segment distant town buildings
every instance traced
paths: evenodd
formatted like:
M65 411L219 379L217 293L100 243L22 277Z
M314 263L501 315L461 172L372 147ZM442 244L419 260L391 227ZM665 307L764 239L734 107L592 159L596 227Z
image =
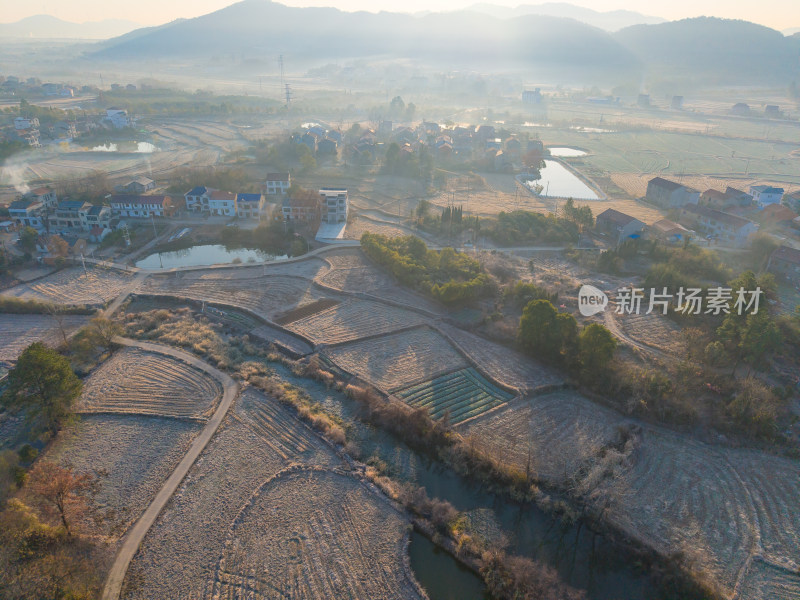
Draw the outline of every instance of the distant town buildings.
M535 88L534 90L522 91L522 102L526 104L540 104L542 101L542 96L540 88Z

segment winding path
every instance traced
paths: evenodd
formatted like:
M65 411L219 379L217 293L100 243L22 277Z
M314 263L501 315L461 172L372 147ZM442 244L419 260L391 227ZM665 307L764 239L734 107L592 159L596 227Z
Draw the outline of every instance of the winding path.
M204 428L192 443L187 453L163 485L150 504L126 535L106 579L102 596L102 600L118 600L126 572L143 539L200 454L214 435L238 393L238 385L231 377L199 359L181 350L161 345L124 338L115 338L116 342L122 345L171 356L207 373L219 381L223 387L223 396L217 409Z

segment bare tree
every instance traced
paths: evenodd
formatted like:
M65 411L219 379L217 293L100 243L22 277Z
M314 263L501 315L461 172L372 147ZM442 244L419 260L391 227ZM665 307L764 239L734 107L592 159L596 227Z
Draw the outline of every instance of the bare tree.
M46 508L53 512L64 527L67 537L72 537L74 525L86 513L97 490L97 480L95 476L89 473L77 473L70 467L64 467L48 461L39 461L30 473L30 488L43 502Z

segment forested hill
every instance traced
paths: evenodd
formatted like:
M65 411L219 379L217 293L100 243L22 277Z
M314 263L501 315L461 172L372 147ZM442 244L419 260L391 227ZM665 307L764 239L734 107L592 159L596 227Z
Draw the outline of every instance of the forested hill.
M360 58L418 59L435 68L472 69L499 71L523 69L580 75L634 73L640 69L637 59L607 32L572 19L529 15L508 19L500 19L474 12L434 13L421 17L397 13L344 12L333 8L296 8L265 0L244 0L208 15L176 22L138 34L134 33L98 44L86 57L97 60L201 60L216 57L234 57L241 60L269 58L271 64L279 53L289 56L296 61L325 63Z
M672 78L696 78L712 84L753 85L761 84L788 85L797 78L800 65L800 39L786 36L775 30L746 21L701 17L652 25L637 25L626 28L614 34L615 39L637 56L650 74Z

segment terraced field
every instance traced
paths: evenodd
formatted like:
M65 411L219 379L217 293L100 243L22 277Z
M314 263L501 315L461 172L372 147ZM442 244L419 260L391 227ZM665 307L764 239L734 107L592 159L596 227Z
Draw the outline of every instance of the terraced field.
M299 355L305 355L311 353L313 349L308 344L284 331L268 325L259 325L249 331L249 335L270 342L275 342L285 347Z
M329 471L301 470L280 476L259 489L239 516L231 530L214 577L214 585L204 598L283 598L314 599L345 598L369 600L423 598L405 567L403 559L407 542L406 521L388 502L354 478Z
M249 310L262 317L271 319L276 315L309 304L323 297L323 293L313 288L311 281L300 278L283 275L263 276L242 277L230 278L219 277L217 273L212 271L198 273L190 272L159 276L151 276L145 281L141 289L142 293L179 296L199 301L213 302L241 308Z
M534 469L540 476L561 483L566 476L571 475L583 460L612 439L618 425L625 423L624 419L610 410L604 410L575 392L560 391L552 393L511 402L484 417L476 419L458 429L461 433L472 438L475 444L504 461L524 469L530 455Z
M413 385L393 393L414 408L427 408L432 419L438 419L449 413L450 423L457 424L480 415L512 399L513 395L493 385L472 368L467 368L443 375L422 383Z
M208 375L186 364L167 356L145 352L131 348L124 348L103 364L91 375L85 384L79 407L80 412L123 413L185 418L206 419L211 415L221 394L220 386Z
M48 315L38 315L0 314L0 363L10 363L15 362L19 355L26 347L35 342L40 341L50 346L54 346L63 343L60 327L54 318ZM81 315L64 315L62 322L67 336L87 323L90 317Z
M563 383L563 379L556 372L513 350L470 333L464 330L442 322L436 324L436 328L440 330L456 343L462 351L484 370L498 381L521 390L534 390L542 386L559 385Z
M87 266L87 272L81 267L69 267L31 283L20 284L3 292L5 295L48 302L63 305L102 305L115 298L131 284L135 274L118 270Z
M349 341L368 336L388 333L400 329L421 324L426 320L417 313L367 300L349 299L334 307L289 324L287 328L310 339L316 344L331 344Z
M339 367L368 381L377 387L387 392L423 380L428 380L440 374L469 366L460 354L437 332L427 327L423 327L414 330L392 334L368 340L347 344L326 350L325 354Z

